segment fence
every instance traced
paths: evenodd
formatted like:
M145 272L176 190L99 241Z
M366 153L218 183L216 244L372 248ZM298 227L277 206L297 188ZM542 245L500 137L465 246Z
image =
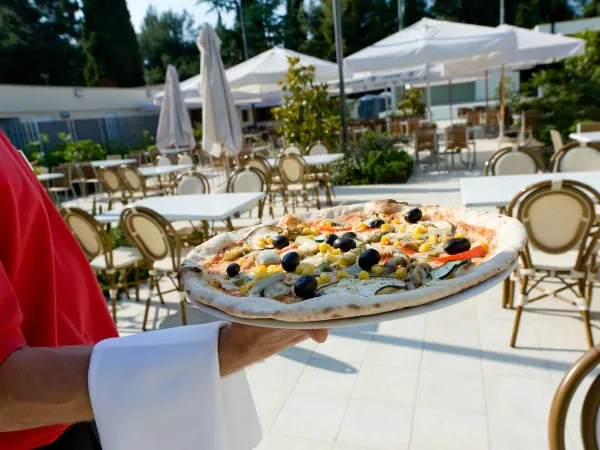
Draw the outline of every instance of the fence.
M116 147L123 146L131 149L140 147L144 142L144 131L148 131L151 136L155 137L158 124L158 115L120 116L116 115L101 118L47 121L41 122L25 123L17 119L0 119L0 129L17 148L22 148L29 142L40 140L40 134L48 135L48 143L44 145L43 151L51 151L59 142L58 133L63 132L71 135L74 141L83 140L90 140L106 147Z

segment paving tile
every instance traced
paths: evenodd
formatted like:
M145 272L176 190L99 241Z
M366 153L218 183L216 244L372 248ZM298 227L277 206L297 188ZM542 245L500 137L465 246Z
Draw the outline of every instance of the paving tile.
M263 388L257 387L253 387L251 390L255 405L258 412L259 418L264 432L268 431L280 412L283 406L290 394L290 391L278 389Z
M451 320L444 320L438 317L434 318L428 316L425 334L425 341L435 343L441 345L479 348L479 329L478 320L474 318Z
M417 405L421 407L438 408L454 411L483 414L485 413L485 401L482 376L480 372L473 374L468 374L448 371L421 369L418 382Z
M337 438L336 443L381 450L388 449L408 449L412 422L413 410L412 406L407 406L381 402L367 401L352 399L349 404Z
M486 417L482 415L435 409L417 406L415 411L410 450L489 450Z
M419 340L387 335L377 334L373 335L364 362L366 364L377 364L401 367L419 368L421 364L423 341Z
M430 369L445 370L465 373L470 374L477 373L481 373L482 364L481 359L481 350L478 348L474 348L467 346L426 342L424 346L423 355L421 363L421 367L425 369Z
M426 321L426 315L417 315L397 320L383 322L379 324L378 333L380 335L410 338L415 339L422 339L425 333Z
M347 398L295 391L289 398L272 426L270 431L272 435L312 440L333 445L345 412L348 401Z
M280 356L273 356L267 360L257 363L253 366L248 374L248 380L252 388L257 387L281 389L291 391L302 373L306 367L304 363L300 363Z
M522 377L528 379L551 380L551 375L545 353L539 349L530 349L512 348L508 346L490 346L482 351L483 361L483 371L485 375L496 376Z
M510 347L510 343L514 322L514 312L512 312L512 317L504 319L479 318L479 329L481 344L482 348ZM533 326L533 319L522 316L518 334L517 345L520 348L526 347L529 348L539 348L540 344Z
M342 396L349 397L358 378L358 371L351 366L347 365L341 366L338 362L326 359L312 359L302 374L295 387L296 391L308 392Z
M547 433L548 427L547 420L531 421L502 417L489 417L488 422L491 450L515 450L519 449L536 450L548 450L548 445Z
M381 365L369 364L365 364L361 369L352 394L352 399L380 401L406 404L410 405L414 404L419 373L418 369L394 367Z
M517 419L530 420L547 420L551 402L554 394L555 388L551 381L535 380L530 380L525 378L492 376L485 376L485 392L488 415L496 417L509 417Z
M262 442L254 449L257 450L330 450L332 449L331 444L308 440L278 436L275 436L271 434L266 434L263 438Z
M330 335L326 342L317 346L314 351L312 358L319 358L323 359L330 358L359 367L365 357L371 338L370 334L362 333L357 334L339 335L334 334Z

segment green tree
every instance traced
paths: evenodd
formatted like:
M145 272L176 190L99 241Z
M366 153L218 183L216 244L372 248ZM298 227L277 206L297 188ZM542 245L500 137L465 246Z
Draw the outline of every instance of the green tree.
M315 66L301 66L299 58L288 58L290 65L284 81L280 82L284 94L281 106L272 109L273 117L283 123L280 129L287 143L296 143L305 148L306 146L319 140L328 144L331 149L336 147L338 139L337 133L341 126L337 99L330 98L327 92L327 84L315 84Z
M299 50L301 45L306 39L306 28L305 24L306 20L304 8L303 0L286 0L286 12L281 21L281 35L283 46L288 49L293 50Z
M184 80L197 74L199 70L199 53L195 40L199 29L195 26L193 17L185 10L181 13L177 13L170 10L159 15L154 7L150 6L145 15L138 38L141 54L144 65L145 80L149 84L156 84L164 82L167 67L170 63L177 69L180 79Z
M87 84L91 86L102 85L110 85L122 87L131 87L144 85L142 62L136 35L133 28L125 0L83 0L83 9L85 20L83 39L88 55L85 68L85 76Z
M222 21L220 13L219 13L215 31L221 40L221 56L223 61L226 66L232 66L244 61L243 46L242 38L241 34L231 29L225 27Z
M403 19L403 26L407 27L420 20L427 15L427 6L425 0L405 0L404 4Z
M302 42L298 49L302 53L308 54L316 57L329 59L328 52L330 45L323 32L323 23L325 19L325 10L324 3L319 0L314 0L309 3L308 9L305 12L305 23L307 39Z
M83 78L84 51L77 43L80 34L80 22L77 18L79 7L75 0L5 0L0 3L0 83L30 84L71 85L82 84Z
M600 16L600 1L598 0L591 0L588 4L584 6L583 11L583 16L586 17L595 17Z

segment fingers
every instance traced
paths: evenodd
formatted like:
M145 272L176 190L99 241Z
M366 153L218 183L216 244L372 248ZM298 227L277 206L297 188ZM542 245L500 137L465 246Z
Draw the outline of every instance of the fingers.
M310 338L319 343L324 343L327 339L329 330L327 329L313 329L311 330L304 330L304 331Z

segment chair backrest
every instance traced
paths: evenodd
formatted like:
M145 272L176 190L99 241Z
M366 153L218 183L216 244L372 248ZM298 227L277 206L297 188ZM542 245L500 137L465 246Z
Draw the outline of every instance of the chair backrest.
M479 126L481 121L481 114L477 111L467 111L466 114L466 119L467 123L472 125L473 126Z
M436 129L432 128L418 128L414 130L415 142L415 151L433 151L437 150L437 133Z
M122 181L124 186L129 192L133 193L140 192L144 194L146 193L145 177L140 174L137 169L131 167L126 165L122 165L119 169L119 175Z
M446 128L445 132L446 136L446 148L450 150L457 149L463 149L468 147L468 131L466 126L455 126L457 125Z
M398 119L394 119L394 118L390 120L389 129L390 127L389 134L392 136L397 136L402 134L402 124L400 120Z
M172 165L171 162L171 160L166 156L164 156L160 155L156 157L156 166L168 166Z
M253 154L255 155L249 155L244 162L244 166L248 167L252 167L260 171L270 184L271 175L270 177L272 168L271 167L265 158L259 155Z
M121 179L117 172L113 170L101 166L97 171L99 180L102 185L103 189L110 195L111 194L122 192L123 188L123 184Z
M145 151L139 151L137 152L132 152L127 155L128 160L129 159L135 159L137 164L137 165L141 166L147 162L147 158L146 153Z
M420 123L420 118L414 117L406 119L406 133L410 135L411 134L416 130L419 129Z
M495 152L486 162L484 166L484 175L505 175L532 174L545 171L545 165L538 155L525 147L520 147L514 146L512 147L506 147Z
M600 364L600 346L595 346L580 357L571 367L564 376L555 394L551 407L548 425L549 450L566 450L565 438L567 414L575 394L589 374ZM584 449L588 450L600 448L600 442L598 434L599 430L597 426L600 409L600 376L597 376L589 387L583 401L580 417L580 434Z
M328 146L320 141L317 141L316 143L309 146L307 150L307 154L310 155L322 155L329 154L330 152Z
M496 110L486 110L485 113L485 125L488 126L497 126L499 123L499 112Z
M524 130L528 131L532 130L535 124L542 116L541 112L534 110L529 110L522 113L522 125Z
M96 170L94 168L91 163L79 163L78 168L82 177L86 180L96 180L97 178Z
M193 158L188 154L179 154L178 157L177 164L180 165L185 165L189 164L193 165L194 163Z
M57 178L52 180L52 187L70 187L72 180L72 172L75 165L69 164L65 165L56 167L52 167L51 173L59 173L65 175L61 178Z
M122 159L120 154L110 154L106 156L106 160L118 160Z
M600 145L592 143L584 145L578 142L572 142L563 146L558 152L554 153L551 159L551 164L553 172L568 172L591 171L600 171Z
M107 269L113 268L112 253L112 244L108 235L101 224L95 218L85 211L79 208L72 207L68 208L61 208L59 212L75 237L88 260L91 260L100 255L105 255Z
M230 176L227 184L226 191L230 193L247 192L264 192L267 186L264 176L261 171L253 167L245 166L234 171Z
M559 152L562 147L564 146L561 134L556 130L553 129L549 131L554 151L555 154Z
M307 172L308 171L307 166L303 159L299 156L291 154L281 156L278 162L278 171L282 179L285 184L293 184L304 183Z
M210 185L208 179L202 174L198 172L193 172L189 173L184 173L179 175L175 181L176 190L178 195L189 195L210 193Z
M289 154L302 155L302 151L301 149L298 145L294 144L290 144L284 148L283 153L285 154Z
M153 267L154 262L170 257L172 264L172 272L177 272L181 262L181 243L178 235L171 225L163 216L152 210L144 207L139 206L126 208L122 211L120 218L120 222L127 237L142 254L148 267Z
M596 231L590 240L590 231L595 224L596 214L593 200L600 203L600 194L590 187L582 183L570 180L547 180L530 186L524 189L514 197L507 209L507 215L514 217L523 223L527 231L528 241L522 255L523 264L527 268L533 267L530 248L534 248L546 254L561 254L577 249L577 257L573 270L578 271L585 270L584 266L589 260L596 243L600 231Z
M584 123L578 123L577 126L577 131L578 133L589 132L596 132L600 131L600 122L586 122Z

